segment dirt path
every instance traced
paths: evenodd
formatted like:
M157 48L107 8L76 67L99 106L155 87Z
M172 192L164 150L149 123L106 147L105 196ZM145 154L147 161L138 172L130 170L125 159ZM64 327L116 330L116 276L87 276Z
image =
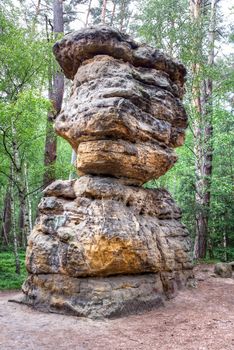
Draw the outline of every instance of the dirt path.
M53 314L46 314L35 311L25 306L8 302L8 298L13 298L17 293L0 293L0 350L7 350L61 350L69 349L76 350L139 350L225 350L234 349L234 279L223 279L212 277L212 267L203 265L197 268L196 274L199 280L197 289L182 291L174 300L167 302L165 307L143 314L114 320L102 321L95 321Z

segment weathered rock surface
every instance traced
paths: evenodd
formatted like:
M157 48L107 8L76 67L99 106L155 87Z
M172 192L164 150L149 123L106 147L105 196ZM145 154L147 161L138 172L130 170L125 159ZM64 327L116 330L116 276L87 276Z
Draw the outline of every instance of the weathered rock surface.
M162 175L173 166L174 162L177 160L177 156L169 149L165 149L157 144L147 144L139 143L131 144L125 141L102 140L98 141L88 141L80 144L78 148L77 168L80 175L90 174L103 175L110 175L122 178L129 184L141 184L153 178L157 178Z
M45 190L45 195L39 206L40 215L28 241L26 264L29 276L23 290L26 295L25 300L37 307L48 308L67 309L81 315L94 315L96 307L100 302L100 298L105 306L103 311L106 316L111 316L114 312L124 312L125 306L121 309L119 304L126 302L126 312L130 312L131 305L138 305L139 311L148 300L148 306L162 301L165 294L169 296L173 295L174 291L187 283L188 278L192 278L192 266L189 253L190 249L190 242L186 228L179 221L181 214L168 192L164 190L148 190L123 184L117 179L85 176L75 181L60 183L60 193L57 182L51 185ZM97 298L92 299L99 287L100 290ZM155 275L140 276L144 273L155 273ZM88 307L84 301L84 297L87 293ZM129 274L133 275L130 277L115 277ZM71 199L71 193L75 193L76 198ZM81 277L97 277L86 280ZM117 292L111 287L114 282ZM146 284L142 287L141 280ZM107 276L113 276L109 281ZM134 287L131 283L139 285ZM156 288L153 294L152 289ZM117 300L113 301L118 296Z
M169 75L171 80L180 86L183 86L186 73L185 67L180 63L173 61L159 50L144 44L142 45L136 42L128 35L120 32L112 27L104 26L95 26L93 27L85 28L67 35L59 42L54 45L53 51L56 58L63 70L67 78L73 79L82 62L93 57L94 55L103 54L128 62L137 67L146 67L164 71Z
M180 270L182 268L191 268L190 259L188 253L190 249L190 243L187 230L178 220L181 213L166 190L147 190L136 187L125 186L110 178L101 178L88 176L81 178L74 183L74 190L77 197L72 201L66 196L65 185L59 196L56 189L56 196L51 196L54 191L48 191L51 197L44 197L39 206L40 215L28 241L26 265L29 272L35 274L55 273L66 274L74 277L103 276L122 274Z
M66 275L48 274L30 275L23 285L24 298L21 302L28 304L40 310L49 312L64 313L80 317L101 318L112 318L152 310L152 308L162 306L166 297L171 297L176 294L178 289L185 285L191 276L191 271L182 272L176 271L171 273L135 275L112 276L107 278L74 278Z
M181 102L186 71L184 67L153 48L135 43L130 37L106 26L88 28L68 35L54 46L55 56L68 78L74 79L72 91L68 104L56 119L55 128L58 134L66 139L77 153L77 169L81 179L68 181L56 181L46 188L39 207L39 215L28 241L26 264L29 275L23 287L24 296L23 302L43 310L89 317L113 317L149 309L155 306L162 305L164 298L173 296L177 289L189 284L193 277L188 231L180 221L181 213L168 192L162 189L147 190L137 186L166 173L178 159L173 149L183 144L188 118Z
M152 178L158 178L171 168L177 158L172 148L183 145L185 132L187 125L187 116L180 99L182 95L181 88L182 80L179 85L172 79L164 66L160 64L157 69L143 61L141 66L134 66L134 60L126 57L126 60L116 58L115 50L107 55L105 50L100 52L99 46L103 40L102 35L110 37L113 33L111 28L105 27L98 27L89 31L84 31L83 36L73 36L68 40L63 39L56 47L56 56L66 74L66 66L61 63L66 61L68 47L78 70L74 75L73 90L68 104L61 113L56 120L55 127L58 134L68 140L79 156L77 167L79 175L90 174L100 175L105 174L119 177L128 178L128 183L141 184ZM182 66L173 63L181 73ZM85 55L86 49L90 53ZM153 62L153 56L149 59ZM165 63L168 59L164 57ZM158 62L156 57L154 62ZM80 60L79 65L76 60ZM129 164L128 169L125 164Z
M234 270L234 261L230 262L229 263L229 264L232 268L233 272Z
M224 263L220 262L215 265L214 270L215 274L216 274L221 277L224 278L231 278L232 276L232 265L231 265L228 263Z

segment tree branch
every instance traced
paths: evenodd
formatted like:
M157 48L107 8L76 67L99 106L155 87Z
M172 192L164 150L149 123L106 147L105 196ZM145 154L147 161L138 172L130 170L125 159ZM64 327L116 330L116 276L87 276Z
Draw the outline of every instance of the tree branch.
M24 198L25 196L25 198L33 193L34 193L45 187L44 183L43 185L42 185L39 187L25 194Z
M2 130L3 134L3 144L6 154L8 155L16 170L19 170L12 155L8 149L6 143L6 132L0 125L0 130Z
M18 181L13 180L15 179L13 178L9 175L3 171L1 169L0 172L1 173L11 180L16 186L19 191L20 189L20 188L17 182Z

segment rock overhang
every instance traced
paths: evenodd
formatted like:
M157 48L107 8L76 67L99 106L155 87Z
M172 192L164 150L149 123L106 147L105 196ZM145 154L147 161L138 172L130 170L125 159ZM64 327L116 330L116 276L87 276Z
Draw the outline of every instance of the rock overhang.
M139 44L128 35L120 32L112 27L102 25L100 26L93 26L76 31L68 34L54 45L53 52L66 77L73 80L78 69L84 61L93 57L96 55L108 55L118 59L128 62L137 67L145 67L163 71L168 74L171 80L180 86L185 83L186 69L183 64L172 59L157 49L145 44Z

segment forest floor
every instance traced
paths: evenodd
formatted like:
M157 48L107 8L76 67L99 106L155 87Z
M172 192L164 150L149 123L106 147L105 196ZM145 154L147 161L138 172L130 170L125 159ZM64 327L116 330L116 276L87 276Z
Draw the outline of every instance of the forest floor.
M54 314L47 314L36 311L23 305L8 302L8 300L18 296L19 292L0 292L0 350L64 350L68 349L81 350L164 350L229 350L234 349L234 279L222 279L213 276L213 265L202 265L196 266L195 272L198 283L196 288L181 291L173 300L168 301L164 307L141 314L113 320L98 321Z

